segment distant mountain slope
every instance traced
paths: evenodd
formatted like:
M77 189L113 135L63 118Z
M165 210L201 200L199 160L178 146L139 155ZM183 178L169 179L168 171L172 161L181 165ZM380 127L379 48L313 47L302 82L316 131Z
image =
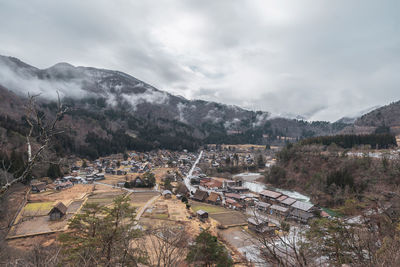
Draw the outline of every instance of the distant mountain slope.
M59 63L47 69L38 69L15 58L0 56L0 99L1 105L0 114L21 123L21 118L24 114L21 105L28 93L41 94L43 111L50 114L54 106L51 102L56 99L58 90L63 99L71 108L63 123L70 131L63 137L69 140L64 149L82 153L84 149L89 150L96 148L101 151L100 142L109 147L105 153L114 152L123 148L118 145L117 137L131 147L146 149L161 147L176 149L186 148L193 149L205 142L222 143L278 143L316 135L334 134L347 125L343 123L313 122L309 123L301 120L278 118L271 118L269 112L251 111L234 106L199 100L188 100L157 89L150 85L122 72L88 67L75 67L67 63ZM6 104L18 102L17 105Z
M361 116L355 120L353 125L346 127L343 131L345 134L350 132L363 134L366 133L371 133L377 131L389 131L394 134L399 135L400 133L400 101L398 101L382 107L380 107L375 109Z

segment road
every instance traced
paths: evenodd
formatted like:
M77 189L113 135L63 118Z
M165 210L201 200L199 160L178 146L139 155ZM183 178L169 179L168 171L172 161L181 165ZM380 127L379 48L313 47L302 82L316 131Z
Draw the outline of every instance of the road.
M191 177L194 170L196 166L199 162L202 156L203 152L204 151L201 151L198 157L192 166L189 172L185 178L184 177L184 182L186 186L189 190L190 194L191 194L196 191L196 188L191 185L190 181L190 177Z

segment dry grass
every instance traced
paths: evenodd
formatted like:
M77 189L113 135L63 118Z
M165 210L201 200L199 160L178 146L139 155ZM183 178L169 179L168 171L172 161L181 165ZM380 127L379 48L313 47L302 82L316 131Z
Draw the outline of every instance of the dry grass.
M54 202L41 202L37 203L30 203L26 204L24 208L22 213L24 217L29 216L38 216L47 215L50 210L52 209Z
M202 210L208 212L209 214L216 213L226 212L228 210L224 208L219 206L204 204L206 203L192 202L191 203L191 209L195 212L199 211L197 210Z

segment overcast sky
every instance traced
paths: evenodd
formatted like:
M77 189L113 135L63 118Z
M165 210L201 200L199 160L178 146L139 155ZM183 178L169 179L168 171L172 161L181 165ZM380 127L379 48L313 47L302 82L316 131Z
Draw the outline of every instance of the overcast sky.
M202 99L238 105L245 108L269 111L275 114L298 114L313 120L336 120L343 116L352 115L372 107L400 100L400 1L335 0L289 1L184 0L180 1L168 0L98 0L40 1L0 0L0 54L17 57L23 61L40 68L47 68L58 62L67 62L78 65L120 70L163 90L192 99Z

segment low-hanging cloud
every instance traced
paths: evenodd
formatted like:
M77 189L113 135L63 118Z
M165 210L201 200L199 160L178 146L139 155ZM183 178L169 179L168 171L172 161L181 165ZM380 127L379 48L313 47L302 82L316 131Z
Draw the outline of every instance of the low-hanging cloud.
M22 96L33 95L40 95L52 100L57 99L58 95L61 97L65 97L66 96L75 98L80 97L87 95L86 91L82 90L82 80L66 81L60 81L44 79L40 79L35 75L30 75L29 72L20 72L16 71L17 69L13 68L7 64L4 63L4 61L0 60L0 84L6 88L7 88Z

